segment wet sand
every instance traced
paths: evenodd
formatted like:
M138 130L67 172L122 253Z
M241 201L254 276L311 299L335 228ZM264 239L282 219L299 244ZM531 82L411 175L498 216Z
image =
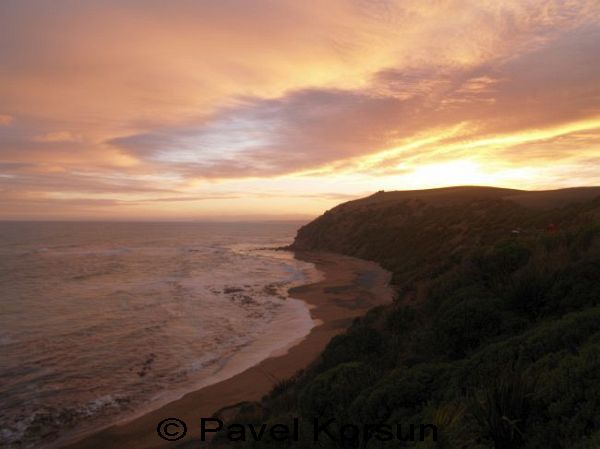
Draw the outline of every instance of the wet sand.
M209 417L218 410L243 402L260 400L279 381L290 377L316 360L332 337L344 331L357 316L361 316L371 307L392 301L393 293L389 286L390 274L374 263L362 260L330 253L296 252L296 258L312 263L325 275L321 281L291 289L290 296L305 301L311 308L311 314L318 324L313 328L308 336L283 354L269 358L228 379L187 394L181 398L128 422L112 426L88 436L79 441L61 447L71 449L138 449L202 447L206 444L198 441L200 417ZM176 442L165 441L157 435L157 424L167 418L178 418L187 424L187 435Z

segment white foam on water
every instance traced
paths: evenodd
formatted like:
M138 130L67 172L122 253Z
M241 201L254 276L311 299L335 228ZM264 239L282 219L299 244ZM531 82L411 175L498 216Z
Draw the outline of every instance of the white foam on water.
M234 376L270 356L282 354L308 334L315 323L305 302L286 296L290 287L316 281L320 276L311 264L301 262L282 251L256 250L288 243L296 228L226 227L191 225L79 224L66 233L59 225L40 224L27 234L19 235L19 229L4 230L0 242L1 340L0 441L3 447L29 448L50 446L136 416L178 398L188 392ZM44 234L43 244L27 241L26 236ZM33 249L52 248L41 252Z

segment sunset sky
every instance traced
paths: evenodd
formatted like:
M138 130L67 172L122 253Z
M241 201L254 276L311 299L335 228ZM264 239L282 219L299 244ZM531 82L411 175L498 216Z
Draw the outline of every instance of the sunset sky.
M310 1L199 0L0 0L0 219L134 219L291 218L316 216L339 202L380 191L471 184L536 189L600 184L600 5L599 1L469 0L328 0Z

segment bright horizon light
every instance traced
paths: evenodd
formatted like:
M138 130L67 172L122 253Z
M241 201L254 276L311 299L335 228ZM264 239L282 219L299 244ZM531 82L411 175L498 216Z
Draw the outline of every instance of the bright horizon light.
M207 2L115 0L78 2L33 0L31 2L0 2L0 164L0 219L73 219L160 220L312 218L339 203L381 190L423 189L456 185L479 185L539 190L600 184L600 59L595 57L600 44L600 6L597 1L471 2L460 0L438 3L407 0L380 3L325 0L317 6L289 1Z

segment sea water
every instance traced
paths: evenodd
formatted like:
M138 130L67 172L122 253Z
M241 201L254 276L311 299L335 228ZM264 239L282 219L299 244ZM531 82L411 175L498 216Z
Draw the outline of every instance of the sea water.
M269 249L290 243L300 223L34 223L2 222L0 228L0 447L13 448L39 447L128 418L174 399L189 391L232 376L274 353L279 353L308 334L313 324L306 304L287 295L288 288L319 278L313 265L294 259L291 253Z

